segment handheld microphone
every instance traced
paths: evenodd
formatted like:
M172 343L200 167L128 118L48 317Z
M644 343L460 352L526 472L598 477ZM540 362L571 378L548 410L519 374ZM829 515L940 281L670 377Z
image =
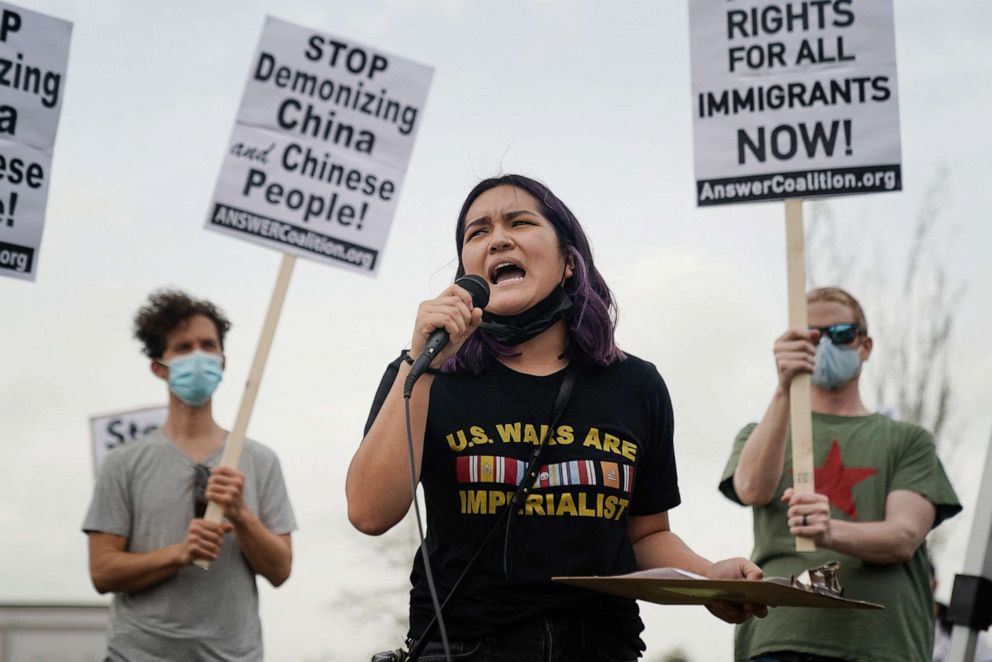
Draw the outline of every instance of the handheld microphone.
M432 332L427 341L422 352L415 360L412 365L404 386L404 397L409 398L414 384L449 341L449 333L442 327ZM473 308L483 308L488 304L490 293L489 286L485 279L477 275L466 275L457 279L454 284L465 290L471 295Z

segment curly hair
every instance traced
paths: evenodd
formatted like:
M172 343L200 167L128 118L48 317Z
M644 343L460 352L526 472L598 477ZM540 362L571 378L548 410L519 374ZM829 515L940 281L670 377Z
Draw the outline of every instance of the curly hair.
M223 348L225 335L231 329L231 324L220 309L209 301L193 299L182 291L163 289L151 294L147 303L140 308L134 319L134 335L143 345L143 353L151 359L160 359L165 352L168 335L190 318L196 315L203 315L213 322L217 330L221 348Z

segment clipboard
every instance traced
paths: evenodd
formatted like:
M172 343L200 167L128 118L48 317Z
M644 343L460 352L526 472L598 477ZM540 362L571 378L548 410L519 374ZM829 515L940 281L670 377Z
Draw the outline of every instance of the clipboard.
M690 572L674 568L656 568L623 575L602 577L553 577L552 581L628 598L669 605L704 605L716 600L738 603L750 603L778 607L801 607L847 609L883 609L884 605L846 598L813 588L798 588L790 578L767 578L763 580L712 580Z

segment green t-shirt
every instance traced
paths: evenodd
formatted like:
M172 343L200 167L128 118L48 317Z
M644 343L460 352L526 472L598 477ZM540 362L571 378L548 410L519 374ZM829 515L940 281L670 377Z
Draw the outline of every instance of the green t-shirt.
M801 608L774 608L765 619L751 619L735 630L735 661L744 662L760 654L778 651L795 651L839 658L853 662L930 662L933 636L932 605L925 545L921 545L908 563L874 564L821 547L814 553L798 554L787 524L787 505L778 499L792 483L791 438L785 449L785 468L773 499L766 506L753 508L755 545L752 557L768 577L788 577L835 559L841 562L839 578L845 597L884 604L885 609L868 611ZM884 521L886 496L894 490L910 490L924 496L936 506L935 526L962 510L935 451L931 434L917 426L892 420L880 414L852 417L813 413L813 437L816 492L829 495L832 518L858 522ZM739 503L732 478L742 450L756 423L745 426L738 434L719 487L726 497Z

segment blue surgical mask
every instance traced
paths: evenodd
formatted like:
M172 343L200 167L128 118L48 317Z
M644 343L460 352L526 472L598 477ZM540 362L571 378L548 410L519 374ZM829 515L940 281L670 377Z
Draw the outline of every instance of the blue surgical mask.
M169 371L168 382L172 393L186 404L196 408L209 400L222 378L221 356L217 354L200 351L193 352L174 358L167 364Z
M811 379L813 385L829 390L837 390L859 374L861 366L861 360L857 350L851 347L833 344L829 338L824 336L816 348L815 367Z

